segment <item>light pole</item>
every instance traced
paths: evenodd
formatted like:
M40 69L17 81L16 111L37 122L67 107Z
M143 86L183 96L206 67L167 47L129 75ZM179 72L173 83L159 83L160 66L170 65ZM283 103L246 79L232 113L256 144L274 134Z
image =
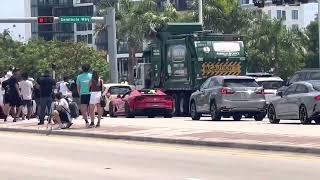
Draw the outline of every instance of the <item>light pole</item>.
M203 5L202 0L199 0L198 5L199 3L199 22L202 26L203 24ZM317 0L319 1L320 1L320 0Z
M318 20L318 37L319 35L318 39L319 37L318 41L319 39L318 44L318 54L319 62L317 63L319 63L318 67L320 68L320 0L318 0L318 18L317 16Z

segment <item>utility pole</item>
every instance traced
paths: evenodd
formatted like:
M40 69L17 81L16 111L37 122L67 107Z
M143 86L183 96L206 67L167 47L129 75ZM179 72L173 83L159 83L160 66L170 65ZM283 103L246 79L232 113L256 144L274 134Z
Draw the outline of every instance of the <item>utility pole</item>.
M107 7L107 15L106 20L108 35L108 47L109 61L110 65L109 72L110 76L109 76L112 83L118 83L118 70L117 53L116 34L116 29L115 14L115 10L113 7L109 7L108 9Z
M318 66L320 69L320 0L318 0L318 55L319 61L318 64L319 62Z
M198 1L199 7L199 23L203 25L203 5L202 0L200 0Z

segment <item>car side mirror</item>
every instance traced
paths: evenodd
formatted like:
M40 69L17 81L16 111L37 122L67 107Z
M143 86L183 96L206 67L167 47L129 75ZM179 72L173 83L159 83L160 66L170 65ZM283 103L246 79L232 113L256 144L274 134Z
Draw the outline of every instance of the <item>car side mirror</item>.
M283 93L284 92L280 91L279 92L278 91L276 95L282 97L283 97Z

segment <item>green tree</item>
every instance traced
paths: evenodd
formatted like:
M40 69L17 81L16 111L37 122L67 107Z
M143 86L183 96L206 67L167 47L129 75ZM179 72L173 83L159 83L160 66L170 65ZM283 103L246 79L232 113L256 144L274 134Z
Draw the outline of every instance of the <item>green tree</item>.
M290 30L283 26L281 20L271 19L263 13L259 12L252 12L251 16L251 20L249 26L243 32L246 38L248 56L250 71L263 71L267 72L273 69L275 74L285 78L289 76L299 69L304 68L304 56L303 37L303 33L297 30Z
M87 63L91 65L93 69L98 71L102 77L106 80L108 79L108 65L105 59L106 53L102 51L97 51L88 47L82 43L66 42L54 41L34 40L24 44L12 40L9 34L4 33L0 35L0 71L4 74L10 65L21 68L35 78L39 77L44 70L52 70L52 65L55 64L56 78L61 79L65 76L74 77L79 73L79 68L82 64Z
M306 34L304 42L304 44L306 48L307 53L306 58L306 67L310 68L319 67L319 38L318 27L318 23L317 21L313 21L307 27L305 32Z
M128 80L131 84L134 78L133 69L137 61L135 56L136 52L142 51L143 42L148 38L148 33L152 27L156 29L161 27L165 24L170 21L174 21L177 17L177 13L174 7L170 4L165 7L164 11L158 11L156 1L154 0L142 0L138 2L139 3L129 0L122 0L116 15L117 21L117 37L119 41L126 42L128 43L128 51L129 55L128 64ZM106 15L106 7L111 4L103 3L103 0L99 7L99 15ZM98 28L101 33L105 28Z

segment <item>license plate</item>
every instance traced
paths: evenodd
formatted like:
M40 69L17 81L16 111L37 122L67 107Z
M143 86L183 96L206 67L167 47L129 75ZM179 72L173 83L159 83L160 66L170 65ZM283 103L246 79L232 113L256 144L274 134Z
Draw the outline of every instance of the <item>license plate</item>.
M249 95L245 93L241 93L240 95L241 99L248 99L249 97Z

